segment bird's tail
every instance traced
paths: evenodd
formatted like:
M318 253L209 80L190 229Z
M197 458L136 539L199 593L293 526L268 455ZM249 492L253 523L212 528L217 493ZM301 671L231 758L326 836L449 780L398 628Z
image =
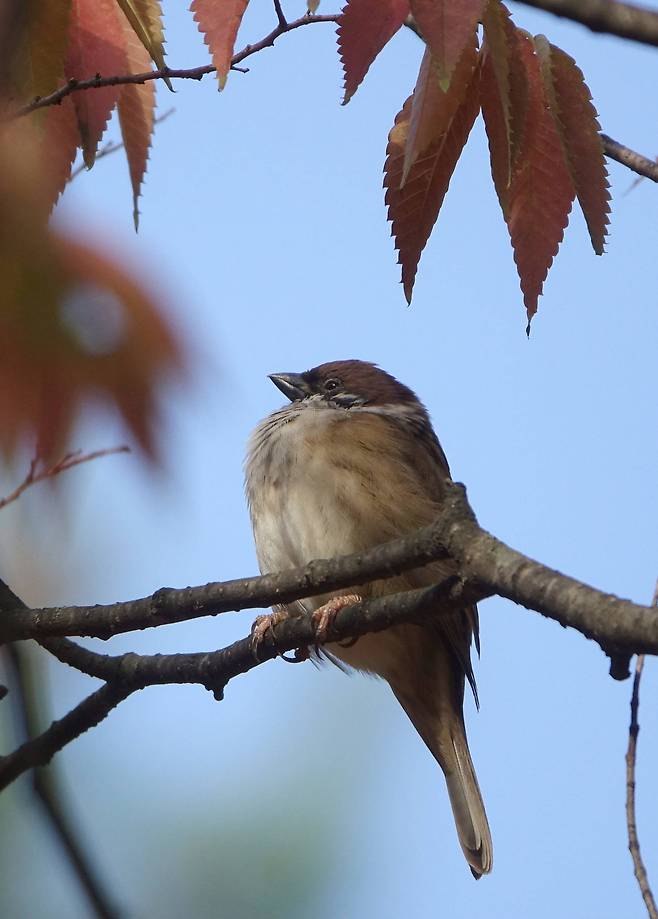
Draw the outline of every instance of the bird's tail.
M467 861L475 878L490 872L492 868L493 854L491 835L482 797L463 728L451 732L452 748L452 756L443 749L441 759L435 754L444 771L450 800L460 843Z
M436 711L430 712L417 698L412 703L409 697L394 688L394 693L444 773L459 840L465 857L476 880L491 871L493 859L492 839L482 797L472 761L462 719L457 713L444 711L437 717Z

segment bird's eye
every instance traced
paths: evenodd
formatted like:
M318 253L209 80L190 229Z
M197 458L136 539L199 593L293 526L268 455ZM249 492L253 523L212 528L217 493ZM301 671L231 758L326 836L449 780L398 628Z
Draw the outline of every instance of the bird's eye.
M340 381L334 378L330 378L325 381L324 386L324 391L329 392L335 391L340 385Z

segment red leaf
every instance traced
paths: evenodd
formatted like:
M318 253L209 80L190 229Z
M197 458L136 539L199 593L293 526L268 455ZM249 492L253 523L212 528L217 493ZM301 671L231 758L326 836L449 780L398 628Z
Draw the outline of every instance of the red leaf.
M343 66L345 78L345 92L343 104L347 103L363 80L376 57L387 43L400 28L409 12L409 0L349 0L339 17L337 33L339 54Z
M447 85L463 51L476 32L478 23L483 14L486 0L410 0L411 10L416 22L436 61L440 80Z
M107 77L125 72L126 62L123 24L120 17L120 12L114 0L73 0L72 4L66 74L69 79L83 80L92 78L97 74ZM77 115L85 164L90 168L94 162L98 146L119 94L119 87L103 87L77 92L72 95Z
M430 145L434 139L446 132L472 81L473 73L478 61L476 38L474 33L471 41L462 55L447 92L441 88L436 62L428 47L425 51L413 95L413 101L406 143L401 185L405 183L410 170L417 159Z
M402 279L406 300L410 302L419 259L437 218L457 162L479 110L479 66L473 73L466 93L450 121L431 141L429 146L410 169L405 184L401 187L405 153L413 104L413 96L406 101L389 135L384 183L386 190L385 201L388 206L388 218L391 222L396 247L399 251L398 261L402 266ZM452 83L447 95L453 91Z
M548 43L541 35L535 41L542 60L545 81L549 89L555 122L564 147L567 163L580 205L587 224L594 251L599 255L603 254L609 221L610 203L608 176L597 113L583 75L573 59L562 50Z
M220 90L224 88L230 68L231 60L238 30L249 0L192 0L190 8L212 56L213 63L216 68Z
M121 130L128 163L133 193L133 216L136 232L139 218L138 201L146 169L154 123L155 93L154 81L142 84L127 84L122 86L118 101L118 112ZM150 56L126 20L124 27L126 34L126 50L128 69L130 73L142 73L150 69Z
M537 302L549 269L561 243L575 195L575 191L565 160L561 141L550 110L543 83L539 61L531 37L519 31L520 59L525 69L528 90L526 120L522 145L514 171L504 213L511 239L529 321L537 310Z
M489 46L485 45L482 52L481 84L480 88L482 113L488 141L493 182L503 213L507 219L509 204L509 190L511 178L511 148L510 119L505 116L504 101L493 65L493 58ZM507 101L509 107L510 99L508 91Z

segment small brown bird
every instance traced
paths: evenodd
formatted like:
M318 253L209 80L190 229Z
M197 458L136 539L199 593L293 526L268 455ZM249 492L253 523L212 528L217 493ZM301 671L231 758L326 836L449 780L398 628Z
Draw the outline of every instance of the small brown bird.
M276 373L269 377L291 402L262 421L251 435L246 464L246 487L259 565L263 573L282 571L322 558L361 551L421 527L437 516L450 470L424 406L410 389L373 364L353 359L324 364L304 373ZM473 607L440 615L422 624L404 624L361 637L349 647L333 643L322 646L327 656L351 667L384 677L444 773L461 847L475 878L492 870L492 840L467 742L463 716L465 678L477 694L469 655L472 636L479 650L477 608ZM379 596L430 585L456 569L442 560L388 579L355 587L348 592L363 597ZM256 640L270 625L285 617L321 610L320 636L328 615L355 597L327 602L347 592L343 591L298 601L255 623Z

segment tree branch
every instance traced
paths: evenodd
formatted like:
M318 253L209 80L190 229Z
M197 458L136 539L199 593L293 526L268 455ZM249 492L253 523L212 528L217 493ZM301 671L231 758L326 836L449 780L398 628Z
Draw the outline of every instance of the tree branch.
M40 644L62 661L89 675L111 680L36 738L22 745L10 755L0 758L0 791L29 769L45 765L61 748L98 723L118 704L133 692L149 685L172 683L197 683L212 691L218 700L222 698L225 686L233 677L246 672L286 651L314 644L316 628L310 615L285 620L266 634L258 648L258 659L254 654L250 636L218 651L186 654L105 656L81 647L65 639L46 639ZM451 576L433 587L363 602L341 610L329 630L329 641L336 641L387 628L396 623L430 615L439 604L442 612L471 602L472 595L457 577ZM0 596L0 614L4 602Z
M255 656L250 636L217 651L185 654L107 656L81 647L66 638L54 637L62 633L107 636L126 630L164 624L235 609L277 605L394 575L437 559L453 558L460 570L431 587L365 600L340 610L329 630L328 643L350 639L403 622L414 622L461 608L497 593L595 639L607 654L658 653L658 608L640 606L600 592L528 558L503 544L480 527L466 499L464 486L446 482L446 495L441 512L431 526L363 553L313 562L304 569L181 590L164 589L144 600L101 606L29 610L0 580L0 628L3 639L33 637L59 660L106 682L105 686L41 735L0 761L0 788L26 770L47 762L58 749L98 722L120 701L144 686L168 683L197 683L214 692L219 700L229 680L284 652L316 644L316 627L311 616L290 617L266 633Z
M49 466L44 466L40 469L41 458L37 456L31 460L28 471L23 481L7 496L0 498L0 510L18 499L27 489L36 484L47 479L52 479L60 474L77 466L103 457L130 452L130 448L124 444L117 447L104 449L84 454L80 450L67 454L57 462Z
M474 602L496 593L567 626L598 642L607 654L621 652L658 654L658 611L602 592L538 563L502 543L479 526L461 485L449 482L441 513L430 526L364 552L327 560L317 560L304 567L280 573L181 589L163 588L147 598L102 606L20 609L0 590L0 600L6 611L0 619L0 641L73 635L107 638L115 634L237 610L288 604L294 600L323 594L397 574L439 559L454 558Z
M634 873L650 919L658 919L658 912L641 853L636 820L636 782L635 773L638 737L640 728L638 716L639 708L639 694L640 684L644 663L644 655L639 655L637 659L630 706L631 715L630 719L628 745L626 755L626 815L629 850L633 861ZM658 605L658 583L657 581L652 606Z
M609 0L518 0L524 4L582 24L594 32L611 34L626 39L658 47L658 12L631 4Z
M58 839L88 900L94 915L102 919L116 919L119 915L94 866L85 847L80 843L77 833L63 803L63 792L53 765L46 768L36 768L32 775L32 788L36 799L40 804ZM6 655L12 674L13 691L11 695L19 735L26 741L39 735L39 723L40 695L33 662L27 658L26 648L17 644L6 647Z
M637 174L650 179L655 182L658 182L658 163L654 160L649 159L614 140L607 135L602 133L601 136L606 156L625 166Z
M46 765L59 750L86 731L99 723L122 701L134 690L120 686L106 684L87 698L61 719L54 721L48 729L36 737L24 743L13 752L0 758L0 790L4 788L27 770Z
M201 80L205 75L216 72L216 67L210 64L188 69L176 69L166 68L158 70L152 70L139 74L127 74L104 77L98 76L85 80L70 80L63 86L48 95L36 98L31 102L15 111L15 116L20 117L38 109L59 103L67 96L74 92L91 90L106 86L133 84L142 84L152 80L171 79L186 79ZM290 22L280 21L272 31L257 43L247 45L232 57L230 69L239 69L238 65L247 58L273 45L279 37L303 26L315 23L337 23L340 13L331 15L306 15Z
M101 87L128 84L140 84L153 80L187 79L200 80L206 75L215 72L216 68L211 64L187 69L175 69L167 68L136 74L117 75L106 77L98 76L85 80L70 80L63 86L45 96L36 98L28 104L16 110L15 117L24 116L40 108L60 103L67 96L75 92L97 89ZM278 20L277 26L259 42L247 45L232 57L231 69L247 72L238 65L245 59L274 44L280 36L303 26L315 23L339 23L341 14L319 15L307 15L289 22L284 17L280 5L275 4ZM604 134L601 134L606 156L618 162L637 174L658 182L658 164ZM546 8L550 6L578 7L582 1L550 0L539 0L535 3L527 0L530 5ZM593 0L586 0L588 6L606 7L613 5L607 0ZM409 28L422 38L411 18L406 24ZM658 19L658 14L648 13L650 17Z

